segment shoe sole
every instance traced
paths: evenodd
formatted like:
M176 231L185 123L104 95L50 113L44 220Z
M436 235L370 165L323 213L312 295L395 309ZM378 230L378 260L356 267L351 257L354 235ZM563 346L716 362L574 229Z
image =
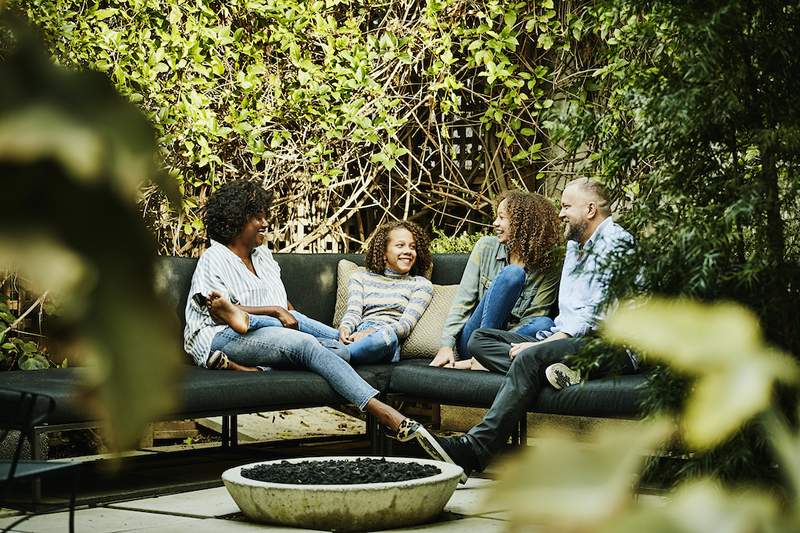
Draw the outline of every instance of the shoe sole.
M578 372L570 370L570 374L561 370L554 370L546 369L546 377L551 386L558 390L581 384L580 375ZM568 382L568 386L562 386L559 381L557 373L563 374L566 378Z
M415 433L415 435L420 445L426 452L430 456L436 460L443 461L454 465L459 466L446 452L436 440L424 427L420 425ZM468 478L462 467L462 473L459 479L459 483L463 484L467 482Z

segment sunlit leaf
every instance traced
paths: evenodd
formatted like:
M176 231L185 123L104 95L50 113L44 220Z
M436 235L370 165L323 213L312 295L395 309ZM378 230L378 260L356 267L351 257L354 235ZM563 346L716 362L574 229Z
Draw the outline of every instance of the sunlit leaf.
M577 442L572 434L560 432L539 432L536 445L525 449L521 455L508 462L502 470L496 486L491 493L489 501L502 503L511 510L512 522L522 525L547 524L549 528L567 530L593 525L608 519L630 500L636 478L646 455L658 448L673 431L673 424L665 419L628 428L605 428L598 431L586 442Z
M697 448L708 448L720 443L738 430L746 421L769 405L773 386L776 381L794 384L800 377L796 361L764 344L756 316L743 307L732 303L706 304L685 300L630 300L605 320L604 333L612 341L631 346L686 373L697 376L698 380L689 397L683 425L687 442Z
M756 316L744 307L731 303L716 304L712 306L689 300L668 300L655 298L650 300L634 300L627 303L606 319L604 325L604 334L612 341L630 344L652 356L665 360L678 369L695 374L729 366L736 358L756 356L765 350Z
M63 113L49 106L41 105L34 105L29 108L4 116L0 120L0 158L25 163L51 157L59 161L76 177L82 179L96 178L101 164L102 146L98 135L88 127L76 123Z
M711 480L703 480L690 483L680 487L662 502L655 503L651 500L638 503L635 508L630 510L616 520L594 531L606 533L697 533L747 533L757 531L787 531L792 530L776 528L780 511L777 503L766 494L750 490L731 491L722 488Z
M710 448L736 432L746 421L770 405L773 381L796 371L794 361L776 355L773 359L745 360L727 371L706 374L699 380L691 394L683 419L686 442L696 448Z

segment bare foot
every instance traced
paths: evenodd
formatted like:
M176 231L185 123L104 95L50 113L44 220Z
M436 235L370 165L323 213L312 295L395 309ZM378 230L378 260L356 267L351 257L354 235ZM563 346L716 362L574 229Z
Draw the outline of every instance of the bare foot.
M471 369L472 365L472 359L467 359L463 360L459 360L454 362L453 368L458 369Z
M249 316L243 311L232 303L226 298L216 291L212 291L209 295L209 311L211 315L217 322L226 324L239 334L246 334L249 328Z
M229 360L227 368L229 370L241 371L250 372L259 372L258 368L241 365Z
M480 363L477 359L473 358L469 361L471 361L471 370L484 371L488 372L489 370Z

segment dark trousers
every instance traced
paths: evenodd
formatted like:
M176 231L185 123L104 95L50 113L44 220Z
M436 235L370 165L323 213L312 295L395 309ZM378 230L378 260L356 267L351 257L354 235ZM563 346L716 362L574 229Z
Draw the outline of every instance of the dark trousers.
M545 370L551 364L564 361L565 357L576 353L584 342L581 338L571 338L539 343L519 353L513 360L508 353L512 343L530 342L536 340L531 337L497 329L479 329L473 333L469 344L470 352L480 363L492 372L505 373L505 378L490 408L482 421L468 432L466 437L477 457L480 468L485 468L492 456L505 446L519 419L526 414L528 408L546 384Z

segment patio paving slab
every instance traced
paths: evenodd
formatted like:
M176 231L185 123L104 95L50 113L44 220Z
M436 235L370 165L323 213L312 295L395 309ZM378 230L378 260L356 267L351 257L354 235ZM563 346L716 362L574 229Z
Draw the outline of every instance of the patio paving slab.
M486 533L503 532L508 530L508 524L502 521L494 520L486 518L466 518L435 522L414 527L391 530L385 530L387 533L403 531L425 533L429 532L444 533L462 533L466 531L473 533Z
M311 531L247 522L223 486L207 489L116 503L101 507L81 509L76 512L76 530L97 533L119 533L123 532L150 533L175 533L188 532L195 533L263 531L273 533L301 533ZM500 503L489 507L483 504L494 481L488 479L472 478L464 485L459 485L437 522L392 531L434 532L439 533L470 531L476 533L506 531L508 524L503 520L508 516ZM53 533L67 531L68 512L32 517L12 531L23 533ZM0 529L16 521L15 517L0 518ZM219 518L236 514L231 520Z
M479 488L484 488L494 483L495 480L476 477L470 477L465 484L460 484L457 486L457 490L463 490Z
M170 526L162 527L154 527L136 530L134 533L237 533L254 533L258 532L279 533L316 533L316 530L299 529L233 520L211 519L194 520L189 530L186 524L177 524Z
M171 515L113 509L102 507L77 510L75 514L75 531L101 533L113 533L134 531L144 528L180 527L185 531L190 531L198 520L190 518ZM10 531L30 533L62 533L68 530L68 512L63 512L34 516ZM12 517L0 520L0 528L6 528L20 517Z
M153 498L109 504L111 508L165 513L200 518L210 518L233 514L240 512L239 508L229 494L225 486L185 493L173 494Z
M457 490L445 506L445 511L470 516L483 515L508 510L502 503L496 502L490 505L486 502L489 493L488 488L488 484L479 488L465 489Z

